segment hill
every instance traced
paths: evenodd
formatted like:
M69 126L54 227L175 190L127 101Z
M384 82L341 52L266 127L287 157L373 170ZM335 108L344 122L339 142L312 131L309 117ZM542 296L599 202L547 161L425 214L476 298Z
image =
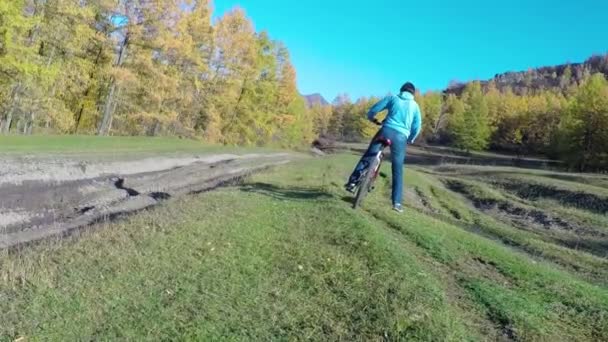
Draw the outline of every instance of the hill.
M577 85L594 73L602 73L608 77L608 54L593 56L581 63L569 63L553 66L548 66L521 71L513 72L513 71L497 74L490 80L482 81L482 86L487 87L488 83L493 81L498 89L503 91L509 88L516 94L523 95L536 92L542 90L558 90L564 92L573 85ZM453 94L460 95L469 82L452 82L444 92Z
M313 94L307 95L303 95L306 101L308 108L311 108L314 104L319 104L323 106L329 105L329 103L321 94L317 93Z

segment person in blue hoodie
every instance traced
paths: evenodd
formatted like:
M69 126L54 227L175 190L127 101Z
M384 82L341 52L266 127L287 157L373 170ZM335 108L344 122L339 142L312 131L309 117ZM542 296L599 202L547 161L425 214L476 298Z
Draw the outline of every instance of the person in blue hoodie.
M378 123L376 115L385 110L389 111L386 118L382 123L382 127L371 142L367 151L356 166L345 187L347 191L353 192L360 179L362 172L383 146L377 140L378 137L383 137L390 140L392 144L390 148L391 152L392 174L392 199L393 209L399 213L403 212L402 206L403 186L403 170L407 144L413 143L420 133L422 124L420 109L414 98L416 90L412 83L408 82L400 88L400 94L395 96L391 95L386 97L371 107L367 115L370 121Z

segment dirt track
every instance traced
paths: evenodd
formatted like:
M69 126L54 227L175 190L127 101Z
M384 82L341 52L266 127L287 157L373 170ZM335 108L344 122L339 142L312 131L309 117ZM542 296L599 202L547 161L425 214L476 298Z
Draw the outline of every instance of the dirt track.
M438 146L421 146L409 145L407 148L406 164L411 164L429 166L433 166L445 164L459 164L489 166L510 166L523 168L540 169L560 169L564 168L563 162L559 161L541 158L485 153L474 153L470 154L450 148ZM353 152L358 155L364 153L369 145L361 143L350 143L336 142L324 139L319 139L314 144L316 149L328 153L336 153Z
M75 229L122 214L147 208L174 197L208 190L251 173L273 166L289 162L294 156L287 154L263 154L235 155L224 154L216 155L177 157L162 157L117 161L102 161L92 162L77 158L2 158L4 162L0 167L0 249L18 245L53 236L65 234Z

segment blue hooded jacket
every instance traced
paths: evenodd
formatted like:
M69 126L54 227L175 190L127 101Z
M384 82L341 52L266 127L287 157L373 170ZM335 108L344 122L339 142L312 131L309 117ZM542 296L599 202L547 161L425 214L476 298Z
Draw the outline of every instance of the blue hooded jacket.
M368 119L373 120L378 113L388 109L388 114L383 122L383 126L391 128L405 135L408 143L413 143L420 132L422 123L421 118L421 114L419 106L414 99L414 96L408 92L403 92L396 96L391 95L386 97L374 105L368 112Z

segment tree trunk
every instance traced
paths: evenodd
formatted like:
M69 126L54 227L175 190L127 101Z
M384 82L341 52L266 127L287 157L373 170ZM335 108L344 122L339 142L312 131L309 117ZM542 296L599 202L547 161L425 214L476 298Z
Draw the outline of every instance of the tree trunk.
M243 82L240 93L234 108L234 112L236 113L244 95L246 90L247 79L246 77L243 81Z
M248 81L246 77L243 81L240 92L233 110L233 113L232 118L229 123L227 127L232 127L237 121L238 116L238 112L237 111L239 107L246 90L246 85Z
M7 119L6 117L3 133L5 134L9 134L13 123L12 110L7 114Z
M111 130L114 117L113 115L112 115L109 122L108 129L108 134L109 134ZM118 101L115 101L112 109L112 113L115 113L119 104ZM122 88L117 88L115 96L115 98L119 98L120 97L121 89Z
M161 128L161 124L160 121L157 120L154 126L153 132L153 136L158 136L159 133Z
M108 135L111 127L112 119L113 114L115 106L115 97L118 89L117 88L116 80L113 77L110 81L110 90L107 97L103 110L103 116L100 124L98 130L98 135L103 136ZM116 65L118 67L122 66L126 57L129 40L129 34L127 33L121 45L120 51Z
M31 135L33 131L33 129L34 123L32 119L29 123L26 123L26 126L24 132L25 135Z
M585 129L583 141L583 145L582 158L580 166L580 171L582 172L586 171L588 163L589 158L589 154L591 153L592 132L590 131L589 127L586 127Z
M114 94L116 90L116 85L114 80L111 81L110 90L108 96L104 105L102 121L101 122L98 129L98 135L103 136L108 135L110 128L110 123L112 118L113 112L112 113L113 108Z
M47 61L47 65L46 66L47 69L50 68L51 65L55 55L56 51L56 47L54 46L53 45L51 52Z
M14 110L15 112L17 106L16 104L19 100L19 96L16 92L15 94L12 103L6 115L4 122L2 133L6 134L10 133L10 130L13 123L13 118Z
M92 70L88 78L92 81L93 80L95 76L95 72L97 69L103 50L103 49L100 45L97 55L95 59L93 71ZM81 105L77 115L75 119L75 127L73 133L77 134L85 107L84 103ZM84 98L88 97L91 91L91 85L88 85L83 95L83 99Z
M2 132L0 133L7 134L8 134L10 130L10 127L12 123L12 114L7 114L7 117L3 120L2 125Z
M5 134L9 133L12 123L13 119L13 115L17 107L19 100L19 94L21 90L21 83L17 83L13 89L10 98L10 106L6 114L2 123L0 132Z
M439 116L433 128L433 133L432 131L433 137L433 139L436 139L440 128L444 121L446 116L446 112L442 111Z
M35 119L35 113L32 111L30 111L24 122L23 131L22 131L24 135L31 135L32 133L33 128Z
M84 109L84 103L80 108L76 117L74 130L73 133L76 134L78 133L78 129L81 121Z
M48 135L50 128L50 122L51 124L50 116L47 115L46 117L45 124L45 133L47 133Z

